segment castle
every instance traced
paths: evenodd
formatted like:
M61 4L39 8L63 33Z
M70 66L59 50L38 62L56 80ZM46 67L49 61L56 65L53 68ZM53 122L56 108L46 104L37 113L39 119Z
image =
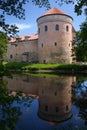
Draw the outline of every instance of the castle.
M24 61L22 62L37 63L71 63L75 62L75 60L74 45L73 40L75 36L75 31L73 26L72 23L73 20L72 17L66 14L60 10L56 8L52 8L40 17L37 20L38 30L38 34L27 35L23 36L19 36L15 38L11 38L8 45L7 54L5 58L8 61L14 61L19 62Z

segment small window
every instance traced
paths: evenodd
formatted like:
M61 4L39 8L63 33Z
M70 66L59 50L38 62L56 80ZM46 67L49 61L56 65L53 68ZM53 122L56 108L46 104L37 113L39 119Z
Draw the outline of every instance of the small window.
M45 105L45 111L48 111L48 107L49 106Z
M59 25L57 24L56 23L55 30L59 31Z
M43 60L44 65L46 62L46 60Z
M40 27L38 30L38 33L40 33Z
M67 24L66 29L66 31L69 31L69 26Z
M55 42L54 45L57 46L57 42Z
M43 44L42 42L42 46L43 48Z
M11 60L13 57L13 55L10 55Z
M48 28L46 24L45 27L45 31L48 31Z
M68 111L68 105L66 105L66 111Z
M19 45L15 44L15 48L16 47Z
M57 106L56 108L56 112L60 111L59 110Z
M57 96L57 92L55 92L54 95Z

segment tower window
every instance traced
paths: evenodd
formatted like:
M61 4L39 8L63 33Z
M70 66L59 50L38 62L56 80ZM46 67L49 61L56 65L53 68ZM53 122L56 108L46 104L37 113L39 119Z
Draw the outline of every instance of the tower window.
M66 105L66 111L68 111L68 105Z
M66 31L69 31L69 26L67 24L66 29Z
M55 42L54 45L57 46L57 42Z
M40 27L38 30L38 33L40 33Z
M42 42L42 46L43 48L43 44Z
M46 24L45 27L45 31L48 31L48 28Z
M11 60L13 57L13 55L10 55Z
M55 30L59 31L59 25L57 24L56 23Z
M57 96L57 92L55 92L54 95Z
M56 108L56 112L60 111L59 110L57 106Z
M48 107L49 106L45 105L45 111L48 111Z

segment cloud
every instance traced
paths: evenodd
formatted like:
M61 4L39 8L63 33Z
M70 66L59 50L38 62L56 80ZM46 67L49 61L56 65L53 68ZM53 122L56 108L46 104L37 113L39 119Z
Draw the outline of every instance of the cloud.
M18 28L19 30L23 30L31 28L33 26L31 24L21 23L14 23Z

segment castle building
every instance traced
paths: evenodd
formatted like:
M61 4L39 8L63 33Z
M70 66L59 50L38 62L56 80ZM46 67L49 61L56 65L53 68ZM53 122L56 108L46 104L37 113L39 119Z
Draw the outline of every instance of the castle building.
M74 45L73 40L75 36L75 31L73 26L72 23L73 20L72 17L66 14L60 10L56 8L52 8L40 17L37 20L38 30L38 34L29 35L16 37L17 38L11 38L11 40L9 42L7 52L7 56L4 58L8 61L14 61L18 62L22 61L26 62L35 63L71 63L75 62L75 60Z

